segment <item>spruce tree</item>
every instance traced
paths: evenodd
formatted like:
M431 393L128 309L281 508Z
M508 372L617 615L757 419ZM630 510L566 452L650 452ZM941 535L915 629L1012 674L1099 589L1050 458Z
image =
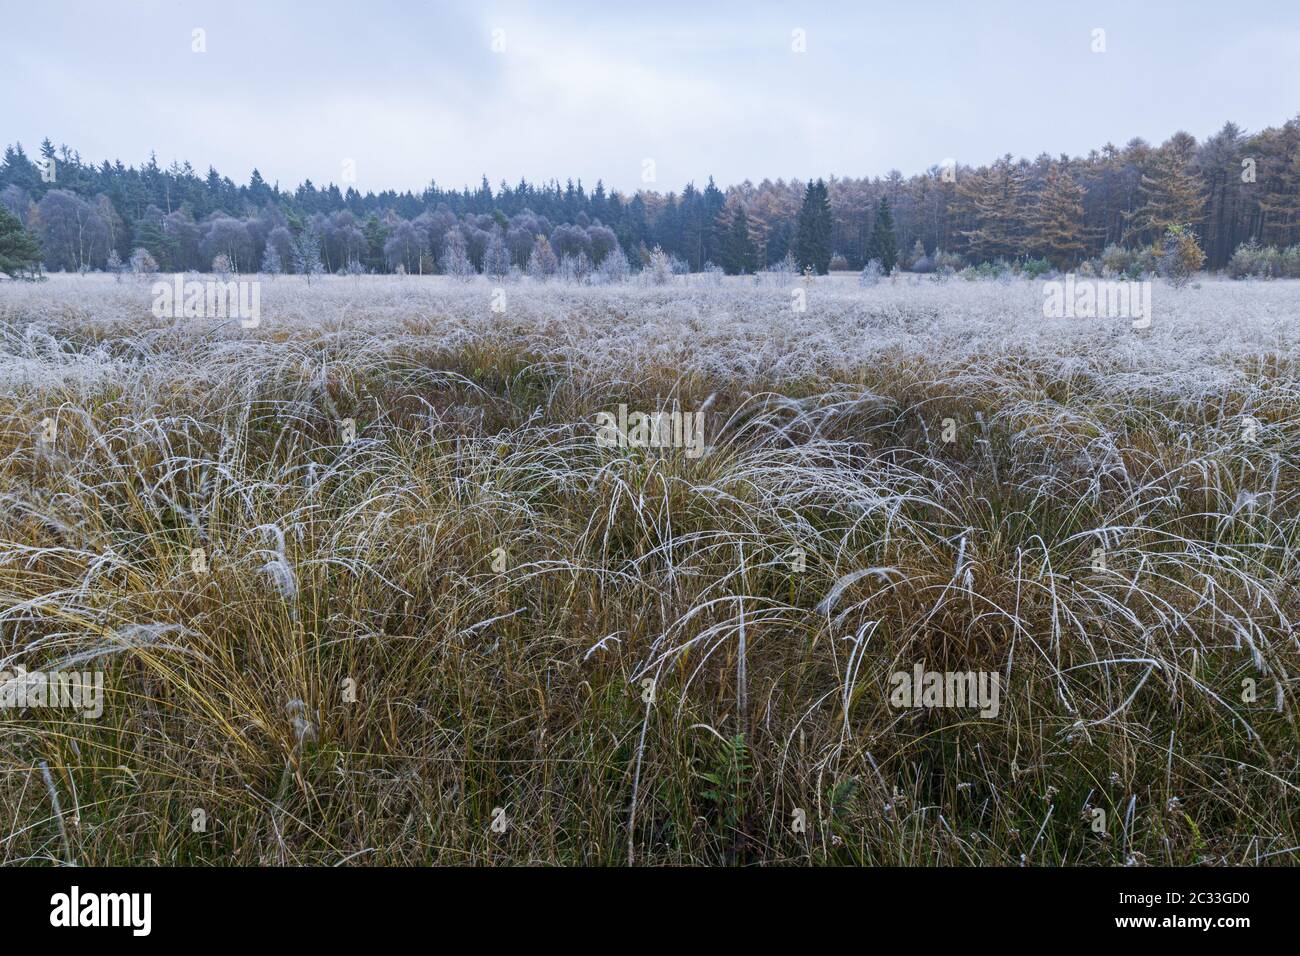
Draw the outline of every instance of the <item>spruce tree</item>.
M878 260L886 277L892 274L898 259L897 244L892 213L887 198L882 196L877 207L871 242L870 259Z
M177 243L164 230L160 219L147 216L136 222L134 233L136 245L147 249L163 270L179 269Z
M16 278L22 274L33 275L39 267L41 256L41 249L35 237L25 229L19 219L12 214L4 204L0 202L0 271Z
M827 274L831 257L831 212L828 189L823 181L819 180L815 183L809 181L798 219L795 244L795 257L800 270L811 268L818 274Z
M757 262L757 248L749 232L748 220L743 208L737 208L726 235L723 254L723 263L728 274L737 275L751 274L755 269Z
M365 264L370 271L377 273L383 271L385 266L384 245L392 231L381 223L376 213L372 212L366 219L363 230L367 246Z

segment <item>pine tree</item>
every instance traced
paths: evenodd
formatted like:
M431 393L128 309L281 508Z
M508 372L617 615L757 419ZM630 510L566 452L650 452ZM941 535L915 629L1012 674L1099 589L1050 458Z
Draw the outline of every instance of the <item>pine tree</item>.
M828 190L822 179L814 183L809 181L798 217L795 245L795 257L800 270L811 269L818 274L827 274L831 257L831 244L832 224Z
M136 245L148 250L155 261L164 269L179 268L177 243L164 231L160 218L147 213L146 216L136 223L134 233ZM158 212L151 208L150 212Z
M743 208L738 207L733 215L730 226L726 233L722 258L724 267L729 275L745 275L754 272L757 265L757 248L750 234L748 220Z
M53 183L57 181L58 172L57 168L55 147L47 136L42 142L40 149L41 160L40 164L42 183Z
M34 275L39 268L41 256L41 249L35 237L25 229L19 219L11 213L4 204L0 202L0 272L16 277L25 274L29 276Z
M1032 219L1033 235L1032 248L1058 269L1065 270L1076 264L1086 251L1086 234L1083 226L1085 189L1054 163L1046 176Z
M363 233L366 239L367 251L365 264L373 272L381 272L385 265L384 246L391 231L381 223L376 213L372 212L367 218L363 227Z
M882 196L878 205L871 240L870 252L868 258L879 262L885 276L891 275L898 261L897 243L892 213L887 198Z
M701 196L702 209L701 214L704 223L703 234L703 256L706 261L720 261L725 257L726 251L727 234L724 228L725 222L722 217L726 201L725 195L715 184L711 175L707 185Z

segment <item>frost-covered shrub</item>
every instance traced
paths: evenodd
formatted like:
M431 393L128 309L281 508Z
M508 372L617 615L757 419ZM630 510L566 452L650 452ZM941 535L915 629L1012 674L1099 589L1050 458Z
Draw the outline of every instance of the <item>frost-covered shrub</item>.
M1238 246L1227 264L1227 273L1233 278L1271 278L1268 257L1269 252L1274 250L1272 246L1262 246L1252 238Z
M1158 273L1173 285L1180 287L1186 284L1196 272L1200 270L1204 263L1205 257L1193 230L1187 226L1178 225L1170 227L1162 241L1161 252L1157 262Z
M833 255L828 266L830 271L846 271L850 268L847 258L842 254L838 254Z
M957 254L936 250L934 254L926 257L932 281L945 282L961 272L966 267L963 258Z
M561 257L556 275L560 281L573 284L588 284L592 271L591 263L585 252L579 251L577 255L567 254Z
M1139 270L1138 277L1155 275L1159 273L1161 255L1163 251L1159 245L1153 245L1139 249L1134 266Z
M228 279L233 267L229 258L225 253L220 253L213 258L211 266L211 271L215 274L223 281Z
M1102 253L1100 259L1103 274L1109 276L1119 276L1125 274L1134 261L1135 255L1132 251L1115 244L1111 244L1106 247Z
M1025 260L1020 269L1021 274L1024 278L1032 280L1037 279L1053 271L1051 264L1044 258L1038 259L1029 259Z
M670 257L661 247L657 246L651 252L649 262L642 274L648 283L654 285L665 285L670 281L673 274L673 265Z
M1257 265L1260 247L1256 241L1252 238L1236 248L1227 265L1227 272L1234 279L1243 279L1257 274Z
M1100 260L1103 275L1110 277L1122 277L1134 281L1142 279L1145 275L1157 273L1158 261L1157 251L1150 246L1139 249L1129 249L1113 244L1104 249Z
M871 287L876 285L880 282L884 275L883 267L879 260L875 259L871 259L866 263L859 276L859 285L866 287Z
M929 274L943 271L949 277L963 269L965 265L963 258L959 255L936 249L933 254L927 254L921 251L919 255L915 255L917 248L921 246L918 240L917 246L912 250L915 256L908 267L910 271L920 274Z
M529 276L535 280L544 282L556 273L559 264L547 238L542 235L538 235L535 240L527 262L526 270Z
M630 265L626 256L621 248L616 246L612 251L608 253L597 268L597 278L599 282L606 284L622 283L627 281L631 273Z
M310 285L312 276L319 275L325 271L321 256L321 235L314 225L308 224L293 242L293 265L295 273L302 275Z
M787 287L797 274L797 266L792 253L788 253L784 258L755 274L755 285L766 285Z
M461 281L471 281L475 275L475 270L472 262L469 258L465 239L460 229L451 229L445 234L443 251L439 263L443 273Z
M909 271L920 274L927 274L945 270L950 276L965 267L965 263L961 256L938 249L928 255L919 239L914 246L905 266Z
M283 270L282 262L279 253L274 245L268 242L265 248L260 271L265 274L275 277L281 274Z
M1300 278L1300 243L1282 250L1279 255L1281 275L1288 278Z
M911 250L900 257L899 266L904 270L921 273L927 273L933 270L933 262L927 255L922 241L917 239Z
M1144 246L1133 251L1127 266L1122 274L1127 280L1137 281L1160 272L1160 264L1161 248L1157 246Z
M485 249L483 260L483 274L496 279L504 278L508 274L510 267L510 259L503 235L499 229L493 231Z
M722 267L716 265L711 262L706 262L702 268L701 272L703 281L709 285L720 286L724 277L725 273Z
M1252 239L1247 242L1239 245L1230 260L1227 267L1228 274L1235 279L1250 278L1300 278L1300 243L1280 250L1272 246L1260 246L1256 240Z
M133 253L130 260L130 267L132 272L142 279L150 279L158 272L158 264L152 255L144 247L138 247Z
M936 250L934 254L930 257L935 271L945 271L950 275L954 274L966 266L964 260L959 254L946 252L942 250Z
M998 280L1009 281L1013 274L1011 266L1004 260L985 262L963 268L958 274L962 278L969 281L986 280Z

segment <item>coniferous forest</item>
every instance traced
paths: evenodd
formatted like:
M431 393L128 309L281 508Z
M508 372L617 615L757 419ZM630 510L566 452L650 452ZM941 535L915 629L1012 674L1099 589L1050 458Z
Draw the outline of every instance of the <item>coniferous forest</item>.
M141 248L165 271L208 271L219 254L237 271L302 271L302 234L310 233L321 271L437 273L459 269L527 268L535 251L541 264L570 258L597 266L615 249L623 250L633 270L644 266L656 245L670 255L679 272L718 268L735 275L790 260L802 270L859 269L871 259L917 271L1036 259L1063 270L1088 262L1123 265L1178 226L1193 231L1209 269L1225 269L1244 245L1244 271L1254 271L1251 251L1275 250L1267 268L1278 274L1300 274L1300 236L1300 122L1299 118L1252 133L1230 122L1204 141L1180 131L1158 146L1136 138L1121 148L1109 143L1081 157L1039 155L1031 160L1008 155L978 164L952 161L906 177L901 172L812 182L778 179L718 186L710 176L703 188L689 182L681 191L640 190L631 196L579 181L490 185L485 176L476 189L430 185L417 192L365 192L305 181L291 189L267 182L256 168L244 185L210 167L202 176L187 162L88 162L75 149L45 140L33 158L17 143L6 148L0 171L0 200L40 241L46 271L110 270Z

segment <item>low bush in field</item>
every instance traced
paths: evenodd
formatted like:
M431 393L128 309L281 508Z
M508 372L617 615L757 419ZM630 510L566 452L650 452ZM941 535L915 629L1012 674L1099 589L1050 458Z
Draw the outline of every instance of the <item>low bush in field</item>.
M1228 265L1228 273L1233 279L1252 278L1300 278L1300 244L1280 249L1273 246L1263 246L1252 240L1237 247Z

